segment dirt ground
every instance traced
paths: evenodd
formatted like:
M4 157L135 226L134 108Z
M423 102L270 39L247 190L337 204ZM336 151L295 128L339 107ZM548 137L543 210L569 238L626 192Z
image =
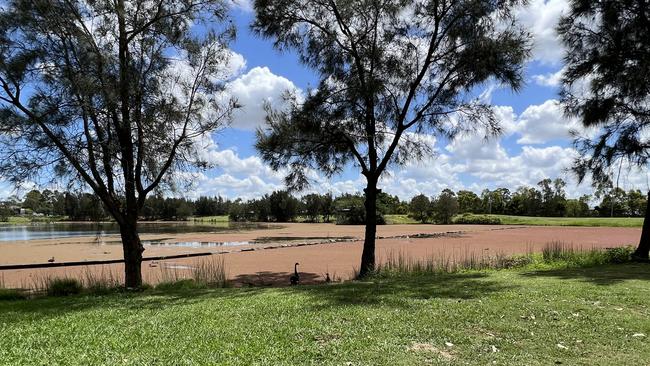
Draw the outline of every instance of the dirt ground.
M153 284L168 279L170 269L176 273L186 271L201 260L223 258L230 279L239 285L278 285L287 284L295 262L300 263L301 281L307 283L322 282L327 272L334 279L349 279L359 265L363 242L363 226L339 226L331 224L283 224L281 228L231 232L158 235L142 235L142 239L165 243L188 242L230 243L237 245L212 246L208 247L146 246L144 257L164 256L188 253L214 253L209 257L178 259L143 263L143 275L146 282ZM576 247L609 247L637 244L641 228L490 226L454 225L387 225L378 227L377 255L380 262L392 255L402 255L414 258L445 257L453 261L472 255L517 254L540 250L548 242L561 241ZM119 236L108 236L97 242L95 237L83 237L15 242L0 244L0 265L17 264L44 263L53 256L57 262L122 259L122 251ZM99 275L111 275L121 279L123 269L121 264L58 268L0 271L0 283L6 287L31 287L42 278L62 276L85 277L90 272Z

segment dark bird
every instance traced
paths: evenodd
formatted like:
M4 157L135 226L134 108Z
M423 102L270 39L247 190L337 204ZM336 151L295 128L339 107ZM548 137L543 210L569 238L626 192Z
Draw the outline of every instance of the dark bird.
M48 262L51 263L55 262L55 258L54 257L50 257L52 258L48 259Z
M290 278L290 284L293 285L298 285L300 280L300 276L297 270L299 263L295 263L294 268L294 273Z
M325 283L326 281L326 283L330 283L331 281L331 279L329 273L326 273Z

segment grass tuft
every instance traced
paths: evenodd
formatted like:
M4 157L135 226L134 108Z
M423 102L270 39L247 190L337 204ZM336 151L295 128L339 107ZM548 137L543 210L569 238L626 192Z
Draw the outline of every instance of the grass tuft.
M81 282L75 279L71 278L52 278L48 280L46 289L48 296L58 297L63 296L75 295L81 293L83 289Z
M28 298L24 291L22 291L18 289L12 289L0 288L0 301L8 301L23 300Z

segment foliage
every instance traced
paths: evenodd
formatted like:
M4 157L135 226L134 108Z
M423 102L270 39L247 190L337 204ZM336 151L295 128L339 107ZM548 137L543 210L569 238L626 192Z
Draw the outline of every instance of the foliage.
M318 218L322 211L323 202L321 200L321 196L317 194L309 194L302 198L304 213L306 215L309 222L317 222Z
M364 206L365 202L365 198L361 195L344 194L336 198L335 202L336 212L336 223L339 225L362 225L366 223L366 211ZM383 213L377 209L376 216L377 224L381 225L386 223Z
M275 169L288 168L287 186L300 189L309 184L307 173L313 168L329 176L340 173L347 166L354 165L366 179L365 197L366 231L360 269L361 276L373 270L375 263L375 242L378 183L388 167L402 165L433 153L431 139L421 137L425 134L451 138L461 133L499 134L500 127L492 108L474 93L489 81L517 90L523 83L522 68L529 54L528 34L517 26L512 10L520 1L498 1L472 0L450 1L377 0L345 1L255 0L256 17L252 29L263 37L272 39L276 48L296 52L304 64L316 72L319 85L304 96L288 95L289 108L267 110L267 128L258 130L256 146L264 160Z
M431 203L432 209L432 215L436 223L445 224L452 224L452 219L458 212L458 202L455 193L448 189L444 189L442 193L433 199Z
M422 223L426 223L431 216L431 202L427 196L423 194L419 194L412 198L409 204L409 208L410 216L416 220Z
M82 284L78 280L71 278L53 278L49 280L48 278L46 291L49 296L66 296L78 294L82 292L83 288Z
M481 200L479 196L475 193L471 191L465 190L461 190L457 192L457 196L459 208L459 213L478 213L482 212L481 204Z
M268 198L269 201L270 215L275 221L282 222L290 222L297 216L300 202L287 191L275 191Z
M623 247L619 247L611 248L607 249L606 253L607 259L606 258L607 263L620 264L629 262L633 259L633 255L635 248L631 246L627 246Z
M175 190L183 174L172 174L205 168L209 163L197 151L201 139L227 123L237 103L222 92L230 70L228 44L234 37L234 28L225 24L228 8L225 0L181 0L159 1L142 0L90 1L6 1L0 13L0 169L0 175L16 184L43 176L66 179L70 185L91 190L119 225L124 251L126 286L141 287L141 265L143 248L137 232L137 222L147 196L154 191ZM191 26L202 22L203 31L195 32Z
M502 222L500 218L493 215L489 215L463 214L454 217L452 221L455 224L485 225L500 225Z
M561 20L557 30L567 50L565 60L566 64L561 95L561 100L567 112L579 119L583 126L588 127L597 134L593 138L577 135L575 142L581 156L574 165L574 170L582 180L589 173L597 183L611 178L611 167L626 160L642 168L646 167L649 154L645 130L650 123L650 106L647 101L650 95L650 40L647 36L650 31L650 8L646 0L617 1L606 0L602 1L573 1L568 11Z

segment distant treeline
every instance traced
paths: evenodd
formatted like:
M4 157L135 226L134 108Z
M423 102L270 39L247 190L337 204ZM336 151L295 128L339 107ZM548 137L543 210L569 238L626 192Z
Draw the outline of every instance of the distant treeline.
M437 196L417 195L407 202L385 192L379 193L377 215L380 223L384 222L384 214L406 214L421 222L449 223L455 215L464 213L556 217L641 217L645 216L646 196L638 190L627 191L606 186L597 187L593 197L600 203L593 208L589 206L593 196L586 195L578 198L567 198L564 190L566 183L561 179L546 179L539 182L536 187L521 187L512 193L508 188L486 189L480 195L468 190L453 191L446 189ZM315 222L334 222L346 224L361 224L365 222L364 198L362 194L344 194L334 198L331 194L308 194L298 198L286 191L277 191L259 198L248 200L232 200L221 197L200 197L195 200L154 196L148 197L140 216L146 220L185 220L192 217L228 216L231 221L286 222L296 220L299 216L302 221ZM19 214L28 215L61 216L73 220L99 221L109 217L98 197L88 193L79 193L31 190L22 201L15 197L0 203L0 219Z

